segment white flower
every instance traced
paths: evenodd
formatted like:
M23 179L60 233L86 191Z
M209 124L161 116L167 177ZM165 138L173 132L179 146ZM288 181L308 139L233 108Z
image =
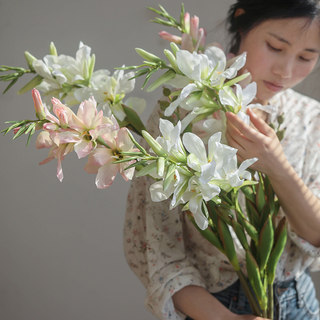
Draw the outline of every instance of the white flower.
M159 123L159 127L162 137L158 137L156 140L162 147L166 151L170 158L179 161L186 161L186 152L183 147L182 142L180 137L181 131L181 124L180 120L175 127L170 121L164 119L160 119Z
M176 100L171 103L165 111L165 116L171 116L178 106L191 112L183 119L182 126L182 131L186 128L188 124L194 120L199 114L207 112L208 109L202 107L206 106L209 108L214 105L211 98L209 99L203 96L199 99L199 94L201 95L204 86L215 87L220 88L226 79L234 78L239 70L244 66L246 59L246 53L236 57L230 67L227 67L227 60L223 50L215 46L207 48L204 54L199 54L195 52L191 53L186 50L179 50L176 55L176 60L179 70L192 82L183 87L180 94Z
M236 93L229 87L224 87L219 91L219 95L221 103L227 106L231 106L233 110L247 125L250 122L249 117L246 113L246 109L250 106L250 102L255 98L257 91L257 86L255 82L253 82L247 86L243 89L239 84L235 84L236 88Z
M82 82L89 82L90 73L89 70L91 64L95 56L91 56L91 48L80 42L78 52L77 50L75 58L65 55L47 55L41 60L35 60L33 63L33 67L37 73L44 78L40 85L36 88L46 94L51 93L51 95L57 95L59 99L66 92L62 90L62 86L67 84L72 85ZM73 102L74 105L82 100L76 101L75 102L72 90L70 92L71 98L69 97L69 102Z
M213 182L220 186L223 190L229 191L235 187L239 187L244 183L244 179L249 180L251 179L251 175L246 169L258 160L257 158L248 159L242 162L238 169L237 162L237 156L236 158L237 149L231 147L220 142L221 138L221 133L217 133L210 137L208 144L208 158L215 162L216 165L215 170L215 174L214 179L210 182Z
M135 79L131 79L134 75L133 71L125 74L123 70L116 70L112 76L110 76L110 72L107 70L99 70L94 72L93 72L91 80L91 87L86 87L75 90L75 95L78 100L82 100L87 98L89 96L94 96L98 104L104 108L109 107L118 120L123 121L126 116L121 105L121 103L126 94L132 92L134 89L135 83Z

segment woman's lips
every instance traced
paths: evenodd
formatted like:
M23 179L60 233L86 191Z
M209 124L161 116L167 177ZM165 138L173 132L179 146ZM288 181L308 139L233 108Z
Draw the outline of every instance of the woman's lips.
M263 82L268 89L274 92L278 92L282 90L283 90L284 87L280 85L267 81L264 80Z

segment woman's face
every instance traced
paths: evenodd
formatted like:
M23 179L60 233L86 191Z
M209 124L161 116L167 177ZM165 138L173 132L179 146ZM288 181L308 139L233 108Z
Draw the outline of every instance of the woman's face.
M253 81L257 82L258 89L257 96L258 102L265 104L277 93L281 91L294 86L303 80L313 69L318 61L320 50L320 25L319 21L314 21L308 25L308 19L304 18L292 18L286 19L268 20L258 25L243 36L240 46L240 53L246 51L247 57L246 69L251 73Z

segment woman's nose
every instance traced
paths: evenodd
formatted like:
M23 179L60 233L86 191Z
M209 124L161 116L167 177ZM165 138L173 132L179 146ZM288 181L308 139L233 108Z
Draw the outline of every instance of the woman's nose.
M282 59L279 61L276 62L278 63L275 63L272 70L275 75L282 79L287 79L291 78L293 70L293 62L289 59Z

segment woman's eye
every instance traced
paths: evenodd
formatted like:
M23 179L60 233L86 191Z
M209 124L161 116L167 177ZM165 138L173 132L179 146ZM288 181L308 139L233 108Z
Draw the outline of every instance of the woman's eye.
M312 60L308 59L307 59L302 56L301 56L299 58L301 61L308 62Z
M278 52L282 51L281 50L281 49L274 47L269 43L267 43L268 48L273 51Z

